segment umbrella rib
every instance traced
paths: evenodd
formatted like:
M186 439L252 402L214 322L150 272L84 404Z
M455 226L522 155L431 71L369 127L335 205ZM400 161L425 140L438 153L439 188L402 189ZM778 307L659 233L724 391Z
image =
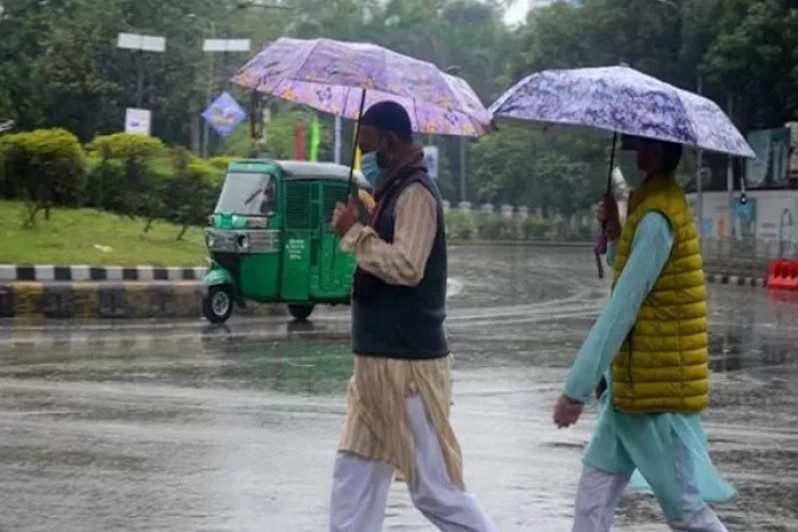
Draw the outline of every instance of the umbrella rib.
M305 57L300 64L296 72L298 73L302 72L304 68L308 62L312 54L317 48L321 43L323 39L318 39L314 42L313 46L309 47L308 51ZM296 79L292 79L292 81L301 81ZM306 80L303 81L306 82Z

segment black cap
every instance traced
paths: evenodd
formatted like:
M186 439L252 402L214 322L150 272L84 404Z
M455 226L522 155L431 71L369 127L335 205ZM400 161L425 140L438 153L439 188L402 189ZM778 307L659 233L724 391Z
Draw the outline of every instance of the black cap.
M399 139L409 143L412 139L412 128L409 116L404 108L399 104L392 101L384 101L372 105L364 114L360 121L362 125L376 128L381 130L393 132Z

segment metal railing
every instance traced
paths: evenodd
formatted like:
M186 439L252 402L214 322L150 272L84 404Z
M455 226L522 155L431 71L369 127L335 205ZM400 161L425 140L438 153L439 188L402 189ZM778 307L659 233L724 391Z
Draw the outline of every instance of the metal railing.
M711 274L761 278L767 278L770 262L775 259L798 260L798 241L763 241L752 238L736 239L726 238L722 239L704 238L701 244L705 272Z

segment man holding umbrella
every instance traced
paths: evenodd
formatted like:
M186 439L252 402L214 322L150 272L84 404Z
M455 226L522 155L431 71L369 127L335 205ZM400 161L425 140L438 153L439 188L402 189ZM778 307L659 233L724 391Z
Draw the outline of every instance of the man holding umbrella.
M683 150L680 144L636 138L627 140L636 151L638 168L646 174L644 184L630 197L628 219L621 229L616 202L608 196L599 215L612 242L609 257L615 272L612 296L579 352L554 413L554 422L561 428L574 424L603 376L599 422L586 453L576 501L574 532L602 532L611 530L615 509L636 468L650 485L673 530L719 532L727 530L706 501L725 502L735 497L734 489L723 480L712 465L699 415L708 403L708 346L706 294L698 234L686 197L674 177Z
M475 498L464 490L461 452L449 420L451 358L443 325L446 309L447 258L442 203L438 189L425 170L422 150L413 144L410 117L400 104L382 101L369 108L360 121L360 148L364 154L363 171L376 186L376 205L367 227L358 223L360 213L353 198L348 205L337 204L333 219L334 230L342 237L342 248L355 254L357 262L352 299L352 339L355 356L354 373L349 386L347 415L334 470L330 530L334 532L372 532L381 530L389 491L395 469L404 474L415 506L442 531L497 531Z

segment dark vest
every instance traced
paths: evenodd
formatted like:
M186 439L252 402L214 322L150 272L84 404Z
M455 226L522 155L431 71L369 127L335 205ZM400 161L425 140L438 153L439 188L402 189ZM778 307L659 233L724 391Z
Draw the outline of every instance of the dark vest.
M383 196L379 199L370 223L381 239L389 243L393 243L396 203L402 191L412 184L421 184L431 192L435 198L437 207L437 227L433 246L420 284L414 287L392 285L357 267L355 272L352 297L352 328L353 350L356 354L413 360L432 359L447 356L449 351L443 324L446 314L447 257L444 218L441 198L437 186L424 171L416 170L406 176L399 176L393 185L389 185Z

